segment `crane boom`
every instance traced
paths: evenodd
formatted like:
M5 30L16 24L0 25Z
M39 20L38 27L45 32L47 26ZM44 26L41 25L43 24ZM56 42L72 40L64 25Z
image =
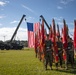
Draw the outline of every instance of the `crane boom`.
M50 28L48 24L42 15L40 16L45 23L48 29L50 30Z
M17 33L18 30L23 20L26 15L23 15L15 31L10 41L11 43Z

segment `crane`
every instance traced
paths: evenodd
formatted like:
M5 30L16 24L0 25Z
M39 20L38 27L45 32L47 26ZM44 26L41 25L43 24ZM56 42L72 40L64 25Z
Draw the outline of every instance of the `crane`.
M19 49L22 49L23 47L23 45L19 42L21 41L13 41L13 40L15 37L20 26L23 20L26 15L23 15L15 31L14 32L14 33L11 38L10 41L7 41L4 46L4 47L6 50L13 49L17 49L15 50ZM26 20L26 19L25 18L25 20Z
M50 30L50 28L48 24L43 16L44 15L40 15L41 18L45 23L48 29Z
M26 15L23 15L15 31L12 37L11 38L10 42L12 42L17 33L18 30L23 20Z

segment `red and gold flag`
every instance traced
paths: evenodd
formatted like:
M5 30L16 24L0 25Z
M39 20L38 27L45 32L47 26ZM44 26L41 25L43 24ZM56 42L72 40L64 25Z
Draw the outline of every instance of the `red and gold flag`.
M67 44L68 32L68 31L65 20L63 20L64 25L63 30L63 38L62 36L63 42L64 50L63 55L63 59L66 60L68 58L66 56Z
M67 47L67 43L68 33L67 35L68 32L65 20L63 20L64 25L63 30L63 42L65 50Z
M60 38L60 34L59 25L57 23L57 37Z
M76 20L74 20L74 47L76 50Z
M52 41L53 41L52 38L53 40L52 31L52 26L50 25L49 35L49 39Z
M54 47L55 59L56 64L58 61L58 50L56 40L56 29L55 24L55 20L54 19L52 20L53 26L53 39Z

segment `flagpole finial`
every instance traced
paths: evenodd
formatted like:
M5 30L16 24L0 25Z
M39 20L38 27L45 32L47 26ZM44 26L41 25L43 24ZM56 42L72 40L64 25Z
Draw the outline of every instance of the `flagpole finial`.
M65 19L63 19L63 23L65 23L66 25Z
M76 20L74 20L74 26L76 29Z
M51 23L50 26L51 28Z
M74 20L74 23L76 23L76 20Z
M55 21L53 17L52 22L52 24L55 25Z
M52 22L55 23L55 19L53 17Z
M53 17L52 21L55 21Z
M76 19L73 20L76 21Z

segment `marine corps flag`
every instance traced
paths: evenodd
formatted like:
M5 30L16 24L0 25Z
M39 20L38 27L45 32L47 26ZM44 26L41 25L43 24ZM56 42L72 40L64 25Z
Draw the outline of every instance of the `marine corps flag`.
M68 31L65 20L63 19L64 26L63 29L63 38L62 36L63 42L64 50L63 55L63 59L66 60L67 59L66 56L67 42L68 35Z
M43 61L44 57L44 47L45 38L44 34L45 36L44 30L45 32L44 27L44 21L42 19L41 30L41 53L42 51L41 58Z
M50 24L49 36L49 38L52 42L52 26Z
M34 23L34 41L35 53L36 51L36 50L39 44L39 37L40 39L39 32L40 26L40 22L36 22L38 23Z
M57 34L58 40L60 37L59 25L57 23Z
M41 30L42 32L42 45L43 45L45 40L44 33L44 21L42 20Z
M76 20L74 20L74 47L76 50Z
M55 23L54 18L52 22L53 22L53 39L54 47L55 59L56 64L58 61L58 50L56 40L56 30Z
M65 50L67 47L67 41L68 33L67 35L68 32L65 20L63 19L64 26L63 29L63 40Z
M28 34L28 47L30 48L34 47L34 34L33 27L33 23L29 23L27 22Z

